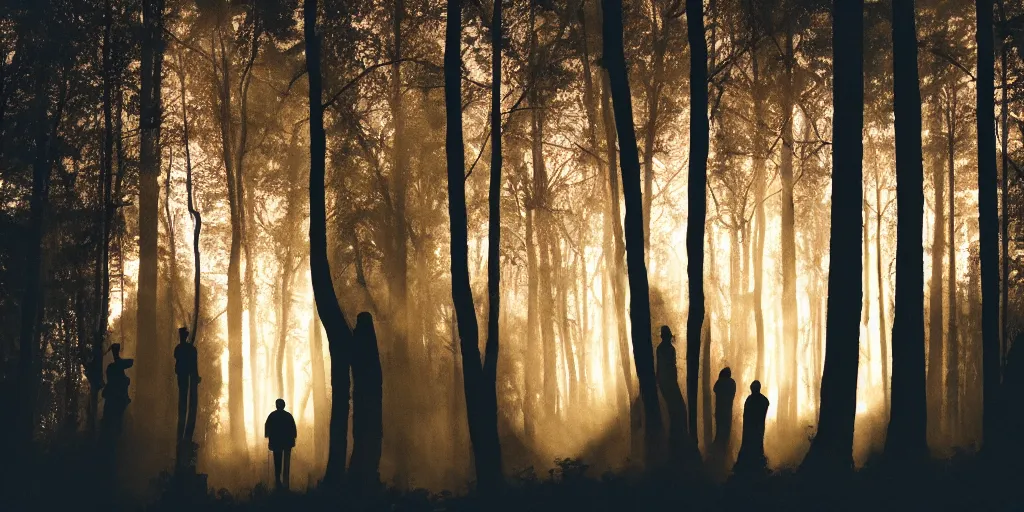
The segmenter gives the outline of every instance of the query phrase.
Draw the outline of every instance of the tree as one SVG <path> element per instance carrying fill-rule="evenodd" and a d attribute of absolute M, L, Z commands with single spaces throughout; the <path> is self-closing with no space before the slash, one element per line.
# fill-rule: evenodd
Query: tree
<path fill-rule="evenodd" d="M 161 154 L 159 145 L 162 116 L 161 103 L 163 48 L 163 24 L 164 0 L 143 0 L 142 5 L 142 51 L 140 69 L 140 101 L 139 200 L 139 259 L 136 339 L 138 343 L 139 372 L 151 375 L 159 372 L 157 360 L 159 351 L 157 327 L 158 250 L 158 209 L 159 191 L 157 182 L 161 167 Z M 154 400 L 157 391 L 155 379 L 140 379 L 137 394 L 141 404 Z"/>
<path fill-rule="evenodd" d="M 921 106 L 918 72 L 914 2 L 893 2 L 893 51 L 898 223 L 897 228 L 896 291 L 892 345 L 892 407 L 886 441 L 886 454 L 903 461 L 914 461 L 927 456 L 926 432 L 927 418 L 925 375 L 923 291 L 924 287 L 923 256 L 923 175 L 921 129 Z"/>
<path fill-rule="evenodd" d="M 690 134 L 687 231 L 686 236 L 689 303 L 687 329 L 686 371 L 687 375 L 687 395 L 690 405 L 689 414 L 690 434 L 697 443 L 697 400 L 701 331 L 705 313 L 705 304 L 703 271 L 706 210 L 707 164 L 709 149 L 709 124 L 707 112 L 708 97 L 707 88 L 707 51 L 703 18 L 703 2 L 699 0 L 687 0 L 686 7 L 689 45 L 691 53 L 690 70 Z"/>
<path fill-rule="evenodd" d="M 501 451 L 497 428 L 496 372 L 499 340 L 487 338 L 484 363 L 480 363 L 479 333 L 469 276 L 468 251 L 468 225 L 465 194 L 465 161 L 462 127 L 462 101 L 461 86 L 462 72 L 461 41 L 462 9 L 461 0 L 447 0 L 447 16 L 444 56 L 444 82 L 446 117 L 446 146 L 449 207 L 452 296 L 457 320 L 468 421 L 478 483 L 483 493 L 494 493 L 501 485 Z M 500 10 L 497 10 L 495 28 L 496 54 L 500 60 Z M 491 129 L 498 133 L 501 126 L 499 122 Z M 500 89 L 500 79 L 494 83 Z M 488 321 L 498 321 L 494 316 Z"/>
<path fill-rule="evenodd" d="M 331 362 L 331 385 L 333 390 L 327 467 L 324 477 L 326 485 L 337 487 L 344 479 L 348 429 L 349 403 L 349 360 L 352 341 L 352 333 L 338 302 L 329 263 L 326 224 L 325 185 L 326 137 L 323 121 L 321 54 L 320 36 L 317 32 L 317 0 L 304 0 L 303 13 L 306 62 L 309 85 L 310 179 L 309 189 L 310 193 L 310 262 L 312 286 L 318 315 L 326 331 Z"/>
<path fill-rule="evenodd" d="M 831 232 L 826 325 L 826 352 L 821 384 L 821 400 L 817 432 L 803 466 L 813 471 L 820 468 L 852 469 L 852 456 L 859 349 L 859 331 L 862 285 L 860 278 L 861 255 L 862 169 L 863 141 L 863 2 L 859 0 L 834 0 L 833 5 L 833 101 L 834 105 L 833 134 Z"/>
<path fill-rule="evenodd" d="M 608 74 L 616 128 L 620 148 L 619 157 L 626 210 L 625 221 L 625 241 L 630 292 L 630 313 L 633 354 L 646 420 L 644 429 L 645 437 L 646 461 L 654 461 L 661 442 L 662 430 L 657 387 L 654 372 L 654 362 L 651 331 L 649 284 L 644 256 L 643 211 L 639 157 L 633 121 L 632 104 L 623 46 L 622 0 L 602 0 L 603 11 L 604 61 Z"/>
<path fill-rule="evenodd" d="M 983 443 L 994 441 L 997 427 L 996 420 L 1000 379 L 998 235 L 996 156 L 994 86 L 993 0 L 978 0 L 976 4 L 978 61 L 977 96 L 979 226 L 980 243 L 982 316 L 981 321 L 982 341 L 983 403 Z"/>

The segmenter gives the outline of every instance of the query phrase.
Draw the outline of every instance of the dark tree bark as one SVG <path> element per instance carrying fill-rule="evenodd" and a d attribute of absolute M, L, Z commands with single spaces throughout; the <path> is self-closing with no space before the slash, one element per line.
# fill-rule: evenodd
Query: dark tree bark
<path fill-rule="evenodd" d="M 320 37 L 317 33 L 317 0 L 304 0 L 303 17 L 307 73 L 309 82 L 310 138 L 310 261 L 312 285 L 316 307 L 327 334 L 329 351 L 332 363 L 331 372 L 332 398 L 327 469 L 323 481 L 329 486 L 336 488 L 344 479 L 347 444 L 349 405 L 349 362 L 352 333 L 336 296 L 328 258 L 326 223 L 325 182 L 326 137 L 323 122 L 321 55 Z"/>
<path fill-rule="evenodd" d="M 914 1 L 893 2 L 893 58 L 898 220 L 897 224 L 896 293 L 893 332 L 892 408 L 886 441 L 886 454 L 897 460 L 911 462 L 927 456 L 926 430 L 927 422 L 923 295 L 924 284 L 923 255 L 923 175 L 921 129 L 921 105 L 918 72 Z"/>
<path fill-rule="evenodd" d="M 852 455 L 859 349 L 859 328 L 862 293 L 860 276 L 861 254 L 862 171 L 863 87 L 863 0 L 834 0 L 833 5 L 833 42 L 834 68 L 833 93 L 834 115 L 831 229 L 826 328 L 826 352 L 821 384 L 821 398 L 818 429 L 804 464 L 811 471 L 821 468 L 852 469 Z"/>
<path fill-rule="evenodd" d="M 354 335 L 352 351 L 352 382 L 353 418 L 352 422 L 353 448 L 349 464 L 351 489 L 357 493 L 368 493 L 380 486 L 379 470 L 383 438 L 382 397 L 383 379 L 377 338 L 371 315 L 366 312 L 358 314 Z"/>
<path fill-rule="evenodd" d="M 699 0 L 687 0 L 686 5 L 688 36 L 691 56 L 690 61 L 690 136 L 688 182 L 688 208 L 686 242 L 689 301 L 687 328 L 686 370 L 687 374 L 687 398 L 691 406 L 689 412 L 690 433 L 695 444 L 697 443 L 697 400 L 701 333 L 705 312 L 704 282 L 703 273 L 706 208 L 707 164 L 709 149 L 709 133 L 707 79 L 707 52 L 703 19 L 703 2 Z"/>
<path fill-rule="evenodd" d="M 144 375 L 160 375 L 157 359 L 159 353 L 157 329 L 158 247 L 158 211 L 159 191 L 157 181 L 160 171 L 160 155 L 159 144 L 161 117 L 161 96 L 163 45 L 163 0 L 144 0 L 142 6 L 143 23 L 142 36 L 140 115 L 139 192 L 139 261 L 136 338 L 137 342 L 138 373 Z M 138 379 L 137 394 L 140 403 L 146 403 L 154 399 L 157 392 L 157 378 Z"/>
<path fill-rule="evenodd" d="M 998 237 L 996 149 L 994 110 L 994 65 L 993 0 L 977 0 L 976 5 L 977 26 L 976 33 L 978 52 L 977 101 L 979 221 L 982 313 L 981 317 L 983 392 L 983 439 L 986 444 L 995 439 L 1000 375 L 999 304 L 999 257 Z"/>
<path fill-rule="evenodd" d="M 22 298 L 19 338 L 18 390 L 19 418 L 15 445 L 19 452 L 31 446 L 36 421 L 35 406 L 39 378 L 39 366 L 35 361 L 39 338 L 39 324 L 43 294 L 42 283 L 42 272 L 43 240 L 46 228 L 46 214 L 49 207 L 49 193 L 52 165 L 50 149 L 55 133 L 51 133 L 51 121 L 48 114 L 50 101 L 46 96 L 49 84 L 49 73 L 41 64 L 35 72 L 37 94 L 35 100 L 36 118 L 35 154 L 32 166 L 32 191 L 30 199 L 30 211 L 29 238 L 26 242 L 28 266 Z"/>
<path fill-rule="evenodd" d="M 444 60 L 446 127 L 446 146 L 450 228 L 450 245 L 453 301 L 456 314 L 462 359 L 463 381 L 471 443 L 473 449 L 477 480 L 481 491 L 487 494 L 496 492 L 502 484 L 501 452 L 497 426 L 496 373 L 498 350 L 498 339 L 487 339 L 484 364 L 480 361 L 479 332 L 469 276 L 468 255 L 468 224 L 465 194 L 465 161 L 462 127 L 462 102 L 461 85 L 462 59 L 460 51 L 461 41 L 462 9 L 461 0 L 448 0 Z M 500 56 L 500 38 L 495 48 Z M 492 129 L 500 131 L 500 123 Z M 500 20 L 494 26 L 501 27 Z"/>
<path fill-rule="evenodd" d="M 627 261 L 630 290 L 630 313 L 634 360 L 646 419 L 645 438 L 646 460 L 653 461 L 661 444 L 662 428 L 651 338 L 650 302 L 648 277 L 644 257 L 643 211 L 639 157 L 633 121 L 632 104 L 625 61 L 623 42 L 622 0 L 602 0 L 603 9 L 604 63 L 608 71 L 610 90 L 614 107 L 615 124 L 619 139 L 623 192 L 626 207 L 625 226 Z"/>

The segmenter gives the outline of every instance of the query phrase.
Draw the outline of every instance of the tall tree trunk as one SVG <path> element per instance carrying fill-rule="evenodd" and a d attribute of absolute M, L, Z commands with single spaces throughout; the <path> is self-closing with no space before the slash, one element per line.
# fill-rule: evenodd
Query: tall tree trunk
<path fill-rule="evenodd" d="M 321 55 L 320 39 L 316 30 L 317 0 L 304 0 L 304 34 L 307 72 L 309 83 L 310 137 L 310 260 L 312 287 L 318 315 L 326 331 L 331 359 L 331 373 L 332 397 L 328 459 L 324 480 L 327 485 L 336 488 L 344 479 L 347 444 L 349 405 L 349 361 L 352 333 L 340 307 L 335 292 L 329 263 L 326 224 L 325 183 L 326 138 L 323 122 Z"/>
<path fill-rule="evenodd" d="M 931 251 L 931 275 L 929 283 L 929 318 L 927 372 L 927 394 L 928 439 L 937 443 L 942 432 L 943 389 L 943 295 L 942 284 L 943 258 L 945 250 L 945 171 L 941 155 L 936 154 L 935 165 L 932 172 L 934 197 L 933 208 L 934 214 L 933 235 Z M 936 138 L 941 137 L 940 114 L 935 117 L 936 124 L 934 132 Z M 938 153 L 939 145 L 935 144 L 935 153 Z"/>
<path fill-rule="evenodd" d="M 996 166 L 996 149 L 994 111 L 994 67 L 993 0 L 978 0 L 976 4 L 978 61 L 977 96 L 979 221 L 982 312 L 981 316 L 983 392 L 983 442 L 987 443 L 995 439 L 997 424 L 998 393 L 1001 379 L 999 325 L 999 263 L 997 199 L 996 190 L 997 175 Z"/>
<path fill-rule="evenodd" d="M 163 0 L 143 0 L 143 35 L 141 64 L 140 125 L 139 182 L 139 264 L 137 290 L 137 322 L 136 333 L 138 373 L 151 376 L 160 374 L 157 359 L 160 353 L 157 330 L 158 248 L 158 213 L 159 191 L 157 182 L 160 171 L 160 159 L 159 142 L 161 118 L 161 103 L 163 28 Z M 137 403 L 154 403 L 156 399 L 158 378 L 137 379 Z"/>
<path fill-rule="evenodd" d="M 765 206 L 765 169 L 767 156 L 765 152 L 768 145 L 765 120 L 765 93 L 762 83 L 763 77 L 759 70 L 759 60 L 755 53 L 751 58 L 753 82 L 752 92 L 754 108 L 755 123 L 754 130 L 758 148 L 754 150 L 753 164 L 754 182 L 752 186 L 754 190 L 754 220 L 756 227 L 753 242 L 752 266 L 753 272 L 752 310 L 755 327 L 757 355 L 755 371 L 755 379 L 766 379 L 766 350 L 763 313 L 763 263 L 766 229 Z"/>
<path fill-rule="evenodd" d="M 638 392 L 631 368 L 630 345 L 626 330 L 625 284 L 623 278 L 626 274 L 624 258 L 624 236 L 621 222 L 620 197 L 619 187 L 615 164 L 618 153 L 616 149 L 617 144 L 616 127 L 613 109 L 611 105 L 611 88 L 608 72 L 604 72 L 602 78 L 602 111 L 605 133 L 608 168 L 608 200 L 610 209 L 609 216 L 613 245 L 611 253 L 613 264 L 610 273 L 617 334 L 617 342 L 619 359 L 629 412 L 631 447 L 638 445 L 643 412 L 636 409 Z"/>
<path fill-rule="evenodd" d="M 957 284 L 956 280 L 955 191 L 955 174 L 956 136 L 958 119 L 956 115 L 958 90 L 954 84 L 951 88 L 951 104 L 947 114 L 947 162 L 949 175 L 948 194 L 949 213 L 947 249 L 948 253 L 948 269 L 947 294 L 949 306 L 947 336 L 946 340 L 947 366 L 946 376 L 947 380 L 946 400 L 947 412 L 947 427 L 954 445 L 959 441 L 960 425 L 959 402 L 959 345 L 957 341 Z"/>
<path fill-rule="evenodd" d="M 892 409 L 886 440 L 886 454 L 897 460 L 912 462 L 927 456 L 926 432 L 927 422 L 923 299 L 923 175 L 921 129 L 921 107 L 918 72 L 914 1 L 893 3 L 893 53 L 898 222 L 897 227 L 896 294 L 893 331 Z"/>
<path fill-rule="evenodd" d="M 100 178 L 101 212 L 100 246 L 96 280 L 96 289 L 98 309 L 95 329 L 90 350 L 91 356 L 84 370 L 90 385 L 90 399 L 87 412 L 87 432 L 90 437 L 95 436 L 99 394 L 104 385 L 103 376 L 103 348 L 108 328 L 109 306 L 109 270 L 111 227 L 115 208 L 111 195 L 112 164 L 114 139 L 112 105 L 113 73 L 111 58 L 111 37 L 113 13 L 110 0 L 104 0 L 104 30 L 102 55 L 104 136 Z"/>
<path fill-rule="evenodd" d="M 783 93 L 783 118 L 780 174 L 781 184 L 781 233 L 782 281 L 782 321 L 783 333 L 782 344 L 785 357 L 781 363 L 782 373 L 780 410 L 784 423 L 789 426 L 796 426 L 798 400 L 797 383 L 799 379 L 799 366 L 797 362 L 798 326 L 798 308 L 796 294 L 797 277 L 796 270 L 795 218 L 793 192 L 794 183 L 793 168 L 794 135 L 793 130 L 794 75 L 795 57 L 792 29 L 787 26 L 785 38 L 785 81 Z"/>
<path fill-rule="evenodd" d="M 450 247 L 453 303 L 456 312 L 461 353 L 468 422 L 478 484 L 482 492 L 489 494 L 497 491 L 502 485 L 501 453 L 497 427 L 496 374 L 498 347 L 498 339 L 488 339 L 485 351 L 485 361 L 481 364 L 479 345 L 479 332 L 469 276 L 468 259 L 468 226 L 465 193 L 465 161 L 462 122 L 461 74 L 462 70 L 461 43 L 462 11 L 461 0 L 448 0 L 444 57 L 446 128 L 446 154 L 447 158 L 450 231 Z M 492 131 L 500 132 L 500 122 Z M 500 55 L 500 39 L 496 47 Z M 499 19 L 495 26 L 501 26 L 499 13 Z"/>
<path fill-rule="evenodd" d="M 396 366 L 402 372 L 412 372 L 410 351 L 413 347 L 409 338 L 411 318 L 408 291 L 408 249 L 407 245 L 408 223 L 406 216 L 407 189 L 409 168 L 409 154 L 406 142 L 405 113 L 402 86 L 401 60 L 403 56 L 402 22 L 405 16 L 405 0 L 395 0 L 392 18 L 393 46 L 390 87 L 390 103 L 394 125 L 394 136 L 392 146 L 393 166 L 391 180 L 394 185 L 392 201 L 394 217 L 392 239 L 393 247 L 388 258 L 388 282 L 390 289 L 390 317 L 393 321 L 392 335 Z M 399 473 L 407 473 L 407 455 L 413 443 L 409 436 L 417 434 L 414 429 L 397 429 L 393 436 L 396 441 L 396 461 Z M 401 409 L 411 409 L 422 402 L 416 385 L 403 385 L 404 380 L 398 379 L 400 390 L 396 402 Z"/>
<path fill-rule="evenodd" d="M 885 289 L 882 258 L 882 217 L 884 209 L 881 203 L 881 183 L 879 167 L 876 162 L 874 166 L 875 188 L 876 226 L 875 235 L 876 269 L 878 290 L 878 315 L 881 369 L 885 411 L 888 416 L 890 409 L 890 390 L 889 351 L 887 338 L 888 320 L 888 314 L 886 310 Z"/>
<path fill-rule="evenodd" d="M 705 312 L 704 283 L 703 270 L 706 211 L 707 163 L 709 148 L 708 94 L 707 89 L 707 51 L 703 18 L 703 2 L 699 0 L 686 0 L 688 39 L 691 54 L 690 63 L 690 136 L 688 182 L 688 209 L 686 235 L 688 289 L 689 301 L 687 327 L 686 371 L 687 375 L 687 398 L 691 406 L 689 410 L 690 433 L 696 446 L 698 441 L 697 414 L 697 400 L 701 333 Z"/>
<path fill-rule="evenodd" d="M 533 207 L 532 193 L 526 192 L 525 226 L 526 236 L 528 294 L 527 299 L 527 329 L 525 383 L 526 395 L 524 417 L 524 428 L 527 439 L 535 442 L 537 429 L 537 419 L 541 412 L 539 401 L 543 383 L 542 364 L 542 355 L 543 345 L 539 333 L 539 313 L 537 305 L 538 288 L 537 263 L 534 223 L 535 216 Z"/>
<path fill-rule="evenodd" d="M 214 77 L 220 75 L 217 105 L 220 128 L 223 164 L 225 168 L 228 197 L 230 225 L 230 241 L 227 274 L 227 304 L 226 309 L 228 344 L 228 403 L 229 431 L 234 450 L 241 450 L 246 446 L 245 441 L 243 394 L 242 291 L 241 262 L 242 228 L 241 224 L 242 206 L 240 199 L 242 192 L 239 187 L 234 162 L 230 107 L 231 107 L 230 66 L 223 40 L 223 36 L 218 34 L 220 50 L 220 65 L 214 64 Z"/>
<path fill-rule="evenodd" d="M 39 378 L 39 366 L 35 361 L 39 338 L 39 321 L 43 299 L 42 272 L 43 243 L 46 227 L 46 214 L 49 207 L 49 190 L 52 166 L 50 151 L 52 137 L 56 136 L 48 114 L 50 99 L 46 96 L 49 85 L 49 72 L 43 69 L 36 69 L 36 85 L 37 133 L 35 139 L 35 154 L 32 166 L 32 194 L 30 198 L 30 215 L 26 260 L 28 264 L 25 286 L 21 302 L 21 314 L 19 336 L 18 394 L 20 419 L 16 436 L 11 439 L 17 454 L 31 446 L 36 422 L 35 406 Z"/>
<path fill-rule="evenodd" d="M 835 468 L 841 470 L 852 469 L 852 454 L 859 352 L 859 327 L 861 300 L 860 266 L 862 262 L 860 218 L 862 209 L 863 99 L 863 0 L 834 0 L 833 5 L 833 93 L 834 115 L 831 229 L 826 328 L 826 351 L 821 386 L 821 395 L 818 430 L 804 464 L 806 468 Z"/>
<path fill-rule="evenodd" d="M 654 371 L 654 357 L 651 339 L 651 328 L 649 286 L 643 247 L 643 210 L 639 159 L 633 122 L 632 105 L 624 54 L 623 37 L 622 0 L 602 0 L 603 9 L 604 63 L 608 71 L 610 91 L 613 100 L 616 131 L 619 137 L 623 192 L 626 207 L 625 230 L 627 262 L 630 290 L 630 313 L 633 354 L 646 419 L 645 430 L 646 461 L 654 461 L 661 444 L 662 429 L 657 387 Z M 704 314 L 701 306 L 699 315 Z"/>

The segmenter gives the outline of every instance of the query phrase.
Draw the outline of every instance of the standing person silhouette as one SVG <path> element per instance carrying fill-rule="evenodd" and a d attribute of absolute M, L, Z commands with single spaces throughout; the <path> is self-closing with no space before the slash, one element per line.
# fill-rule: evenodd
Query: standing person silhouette
<path fill-rule="evenodd" d="M 198 398 L 198 384 L 200 379 L 198 375 L 198 356 L 194 341 L 190 343 L 189 331 L 185 326 L 179 329 L 179 343 L 174 350 L 175 366 L 178 388 L 178 418 L 176 436 L 179 466 L 185 466 L 191 463 L 192 456 L 191 451 L 193 447 L 192 439 L 196 421 Z"/>
<path fill-rule="evenodd" d="M 269 415 L 265 424 L 265 437 L 269 439 L 269 448 L 273 453 L 275 473 L 275 483 L 277 487 L 287 489 L 289 485 L 290 465 L 290 456 L 291 450 L 295 445 L 295 439 L 297 435 L 297 429 L 292 415 L 283 409 L 286 405 L 284 399 L 276 399 L 276 410 Z"/>
<path fill-rule="evenodd" d="M 755 379 L 750 386 L 751 393 L 745 401 L 744 407 L 741 446 L 734 472 L 753 474 L 765 471 L 767 467 L 767 460 L 764 453 L 764 439 L 766 414 L 769 407 L 769 400 L 761 392 L 761 383 Z"/>
<path fill-rule="evenodd" d="M 714 413 L 716 426 L 714 442 L 714 448 L 719 455 L 728 454 L 731 438 L 733 414 L 733 406 L 736 393 L 736 382 L 731 376 L 731 369 L 727 366 L 720 371 L 718 379 L 713 388 L 716 400 Z"/>
<path fill-rule="evenodd" d="M 133 366 L 134 359 L 121 359 L 120 354 L 120 344 L 116 343 L 109 346 L 114 360 L 106 367 L 106 376 L 107 382 L 103 390 L 104 405 L 102 423 L 102 433 L 106 440 L 111 443 L 119 436 L 125 410 L 130 402 L 129 393 L 130 380 L 125 371 Z"/>

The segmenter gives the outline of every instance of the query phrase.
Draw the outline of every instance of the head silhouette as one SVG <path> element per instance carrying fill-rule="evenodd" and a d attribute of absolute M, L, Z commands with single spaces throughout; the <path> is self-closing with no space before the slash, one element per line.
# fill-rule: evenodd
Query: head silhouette
<path fill-rule="evenodd" d="M 178 329 L 179 337 L 179 342 L 183 344 L 187 342 L 189 336 L 189 332 L 187 328 L 183 326 Z"/>
<path fill-rule="evenodd" d="M 750 388 L 752 394 L 760 394 L 761 386 L 760 382 L 757 380 L 755 380 L 751 383 Z"/>
<path fill-rule="evenodd" d="M 110 346 L 110 350 L 114 358 L 117 359 L 120 357 L 119 353 L 121 347 L 119 343 L 115 343 Z"/>
<path fill-rule="evenodd" d="M 275 403 L 277 411 L 278 410 L 284 410 L 285 406 L 285 401 L 282 399 L 277 399 Z"/>
<path fill-rule="evenodd" d="M 719 379 L 726 379 L 731 378 L 731 369 L 728 367 L 726 367 L 721 370 L 719 375 Z"/>
<path fill-rule="evenodd" d="M 662 341 L 671 341 L 674 337 L 671 330 L 669 326 L 663 325 L 660 330 L 661 334 Z"/>

